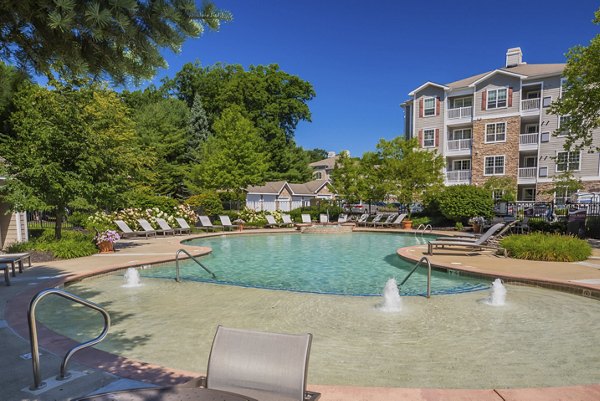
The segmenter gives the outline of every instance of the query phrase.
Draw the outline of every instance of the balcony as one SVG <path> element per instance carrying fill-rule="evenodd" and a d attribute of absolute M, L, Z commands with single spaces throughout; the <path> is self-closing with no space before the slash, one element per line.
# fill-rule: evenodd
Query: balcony
<path fill-rule="evenodd" d="M 448 109 L 448 119 L 470 119 L 472 116 L 472 106 L 467 106 L 469 107 L 464 107 L 454 108 Z"/>
<path fill-rule="evenodd" d="M 517 179 L 518 184 L 536 183 L 537 171 L 537 167 L 525 167 L 523 168 L 519 168 L 518 171 L 518 181 Z"/>
<path fill-rule="evenodd" d="M 471 170 L 455 170 L 453 171 L 447 171 L 446 174 L 446 182 L 449 184 L 453 184 L 470 183 L 471 175 Z"/>
<path fill-rule="evenodd" d="M 471 150 L 472 139 L 468 138 L 470 139 L 448 140 L 447 143 L 447 151 L 455 153 L 459 152 L 468 154 Z"/>
<path fill-rule="evenodd" d="M 519 150 L 533 150 L 537 149 L 539 141 L 539 133 L 528 133 L 524 134 L 520 134 L 519 137 Z"/>
<path fill-rule="evenodd" d="M 521 112 L 527 113 L 531 112 L 535 112 L 539 111 L 540 107 L 540 98 L 535 98 L 531 99 L 525 99 L 521 100 Z"/>

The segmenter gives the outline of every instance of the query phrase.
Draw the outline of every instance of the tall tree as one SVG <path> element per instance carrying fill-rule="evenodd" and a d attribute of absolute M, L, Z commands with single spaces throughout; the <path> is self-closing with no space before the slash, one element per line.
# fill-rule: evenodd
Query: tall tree
<path fill-rule="evenodd" d="M 305 150 L 306 153 L 308 157 L 310 163 L 322 160 L 328 157 L 328 153 L 326 150 L 318 148 L 314 148 L 314 149 Z"/>
<path fill-rule="evenodd" d="M 188 140 L 186 145 L 187 149 L 186 152 L 191 161 L 194 154 L 196 154 L 199 149 L 200 144 L 205 141 L 211 133 L 207 114 L 202 104 L 202 97 L 197 93 L 194 98 L 194 101 L 191 108 L 188 124 Z"/>
<path fill-rule="evenodd" d="M 59 87 L 54 91 L 34 85 L 27 85 L 15 96 L 15 110 L 11 118 L 15 136 L 3 136 L 0 142 L 0 152 L 7 161 L 1 166 L 7 178 L 6 185 L 1 188 L 6 200 L 17 209 L 52 210 L 58 215 L 54 234 L 58 240 L 61 236 L 62 221 L 66 208 L 75 202 L 111 209 L 120 203 L 121 198 L 142 169 L 144 158 L 134 145 L 134 124 L 128 116 L 127 109 L 115 93 L 101 88 L 90 88 L 74 89 L 70 87 Z"/>
<path fill-rule="evenodd" d="M 122 85 L 128 76 L 140 79 L 152 78 L 158 68 L 166 68 L 166 63 L 160 52 L 163 47 L 178 52 L 186 37 L 200 37 L 205 27 L 217 30 L 221 22 L 232 20 L 229 12 L 218 10 L 211 2 L 206 2 L 199 11 L 193 0 L 91 0 L 87 1 L 59 0 L 7 0 L 0 3 L 0 58 L 49 77 L 58 72 L 62 77 L 87 76 L 109 78 Z"/>
<path fill-rule="evenodd" d="M 561 123 L 560 132 L 554 134 L 567 132 L 567 138 L 565 144 L 565 149 L 572 149 L 576 150 L 586 148 L 590 150 L 600 150 L 597 138 L 594 142 L 593 131 L 600 127 L 600 33 L 590 41 L 589 46 L 578 46 L 571 48 L 567 54 L 567 64 L 564 70 L 563 75 L 566 80 L 561 97 L 552 104 L 550 111 L 555 114 L 569 117 Z M 600 24 L 600 9 L 595 12 L 594 24 Z"/>
<path fill-rule="evenodd" d="M 360 159 L 352 158 L 346 152 L 342 152 L 336 161 L 335 167 L 332 172 L 331 175 L 332 182 L 339 196 L 341 196 L 346 202 L 353 203 L 362 199 L 364 192 L 364 177 L 362 174 Z"/>
<path fill-rule="evenodd" d="M 15 95 L 21 86 L 22 84 L 30 82 L 29 76 L 22 71 L 20 71 L 13 67 L 0 63 L 0 133 L 8 134 L 10 130 L 9 117 L 14 110 L 13 101 Z"/>
<path fill-rule="evenodd" d="M 246 186 L 264 182 L 268 166 L 266 155 L 264 151 L 264 141 L 260 136 L 250 120 L 244 117 L 239 107 L 233 106 L 224 111 L 219 119 L 215 121 L 213 128 L 214 133 L 202 144 L 200 163 L 193 168 L 190 177 L 191 187 L 199 191 L 207 189 L 224 191 L 236 194 L 240 194 Z"/>

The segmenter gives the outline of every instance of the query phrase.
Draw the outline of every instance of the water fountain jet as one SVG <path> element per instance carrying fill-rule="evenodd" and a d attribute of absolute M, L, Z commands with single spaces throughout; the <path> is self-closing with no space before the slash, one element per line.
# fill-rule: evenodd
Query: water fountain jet
<path fill-rule="evenodd" d="M 385 312 L 398 312 L 402 310 L 402 300 L 400 296 L 397 282 L 395 278 L 390 278 L 386 283 L 383 294 L 383 303 L 378 305 L 378 309 Z"/>
<path fill-rule="evenodd" d="M 140 278 L 139 273 L 136 268 L 128 268 L 124 276 L 124 278 L 125 284 L 121 287 L 128 288 L 138 287 L 142 286 Z"/>
<path fill-rule="evenodd" d="M 506 288 L 502 283 L 501 279 L 495 279 L 492 285 L 492 291 L 489 297 L 485 301 L 486 304 L 494 306 L 505 306 L 506 292 L 507 292 Z"/>

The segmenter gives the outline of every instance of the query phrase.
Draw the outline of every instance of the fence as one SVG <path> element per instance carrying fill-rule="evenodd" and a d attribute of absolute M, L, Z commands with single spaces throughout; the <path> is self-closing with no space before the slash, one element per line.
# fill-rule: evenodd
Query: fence
<path fill-rule="evenodd" d="M 57 218 L 55 213 L 49 212 L 31 211 L 27 211 L 27 225 L 28 229 L 51 228 L 55 228 Z M 72 224 L 68 222 L 67 216 L 64 216 L 62 222 L 62 228 L 72 228 Z"/>

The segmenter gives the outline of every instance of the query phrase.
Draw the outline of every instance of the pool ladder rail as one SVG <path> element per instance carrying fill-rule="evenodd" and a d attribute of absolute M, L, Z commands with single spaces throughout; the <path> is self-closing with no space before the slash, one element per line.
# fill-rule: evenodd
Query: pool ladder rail
<path fill-rule="evenodd" d="M 425 224 L 420 224 L 415 231 L 415 236 L 420 233 L 421 236 L 423 236 L 426 232 L 428 229 L 431 234 L 433 230 L 431 224 L 423 225 Z"/>
<path fill-rule="evenodd" d="M 429 298 L 431 297 L 431 273 L 432 269 L 431 264 L 428 258 L 426 257 L 422 257 L 415 265 L 413 268 L 404 279 L 398 286 L 399 290 L 401 288 L 417 269 L 418 267 L 422 265 L 423 262 L 426 262 L 427 266 L 427 293 L 426 297 Z"/>
<path fill-rule="evenodd" d="M 31 348 L 31 355 L 33 370 L 34 383 L 30 390 L 38 390 L 42 388 L 46 385 L 41 379 L 40 370 L 39 347 L 35 311 L 38 303 L 47 296 L 54 294 L 100 312 L 104 319 L 104 326 L 100 335 L 93 339 L 78 345 L 70 349 L 65 355 L 60 367 L 60 373 L 56 380 L 67 380 L 70 376 L 67 369 L 69 360 L 76 352 L 99 343 L 107 336 L 111 324 L 109 315 L 107 311 L 98 305 L 68 292 L 57 288 L 50 288 L 38 292 L 32 299 L 29 305 L 28 314 L 29 331 Z"/>
<path fill-rule="evenodd" d="M 180 253 L 184 253 L 207 272 L 211 275 L 213 279 L 216 279 L 216 275 L 209 269 L 187 251 L 184 249 L 179 249 L 176 253 L 176 280 L 177 282 L 181 282 L 180 278 L 179 257 Z"/>

